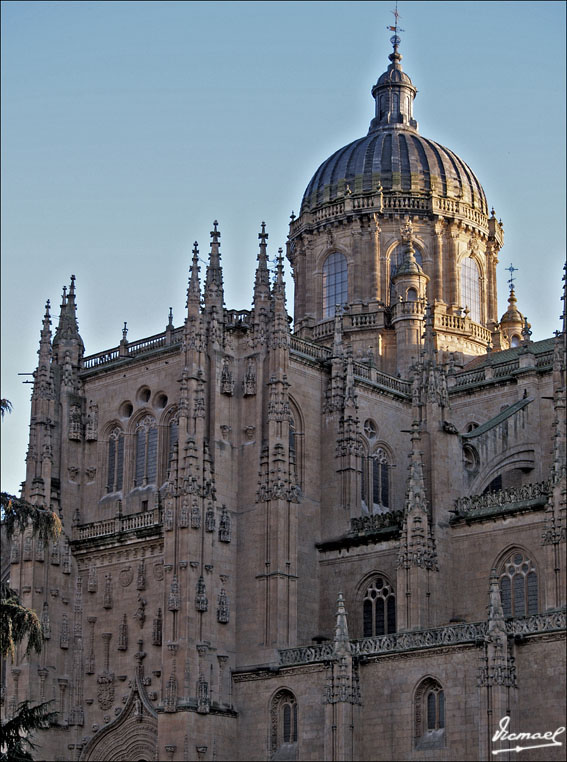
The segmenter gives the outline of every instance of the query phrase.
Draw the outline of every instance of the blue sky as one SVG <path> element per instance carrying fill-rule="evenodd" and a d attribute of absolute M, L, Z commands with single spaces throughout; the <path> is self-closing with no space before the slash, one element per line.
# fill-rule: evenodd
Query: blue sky
<path fill-rule="evenodd" d="M 2 489 L 16 492 L 23 477 L 31 390 L 17 373 L 33 372 L 45 300 L 51 299 L 55 322 L 62 288 L 73 272 L 77 279 L 79 325 L 89 354 L 119 344 L 123 322 L 128 321 L 130 341 L 164 330 L 170 305 L 176 326 L 182 322 L 191 245 L 196 239 L 206 260 L 213 219 L 219 219 L 227 307 L 249 307 L 260 222 L 267 221 L 271 257 L 285 243 L 290 212 L 297 211 L 306 185 L 319 164 L 340 146 L 366 134 L 374 110 L 370 90 L 388 62 L 392 2 L 3 2 L 2 11 L 2 393 L 16 408 L 2 423 Z M 419 90 L 414 109 L 421 134 L 453 149 L 474 169 L 505 227 L 505 241 L 499 264 L 499 310 L 506 308 L 508 264 L 515 263 L 518 305 L 531 321 L 535 340 L 546 337 L 559 327 L 562 264 L 565 257 L 565 4 L 561 2 L 400 2 L 403 66 Z"/>

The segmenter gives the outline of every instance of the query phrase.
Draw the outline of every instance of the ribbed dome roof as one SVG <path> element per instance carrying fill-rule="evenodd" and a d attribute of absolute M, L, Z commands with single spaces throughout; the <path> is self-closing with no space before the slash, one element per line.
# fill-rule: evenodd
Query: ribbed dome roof
<path fill-rule="evenodd" d="M 462 200 L 488 215 L 488 209 L 485 194 L 479 181 L 468 165 L 450 150 L 431 140 L 424 138 L 414 130 L 397 127 L 383 127 L 338 150 L 319 167 L 306 189 L 302 203 L 302 212 L 343 196 L 348 185 L 353 193 L 374 191 L 379 182 L 384 191 L 419 192 L 435 192 L 440 196 Z"/>
<path fill-rule="evenodd" d="M 470 168 L 455 153 L 435 142 L 422 137 L 417 130 L 417 123 L 413 118 L 413 101 L 417 92 L 409 76 L 401 68 L 401 57 L 397 49 L 399 38 L 393 37 L 394 52 L 389 56 L 391 63 L 371 90 L 376 102 L 376 116 L 371 122 L 368 134 L 338 150 L 319 167 L 307 187 L 302 202 L 301 212 L 314 209 L 325 203 L 332 202 L 348 193 L 372 193 L 380 184 L 384 193 L 393 192 L 424 194 L 434 193 L 441 197 L 463 201 L 487 216 L 488 210 L 485 194 L 480 183 Z"/>

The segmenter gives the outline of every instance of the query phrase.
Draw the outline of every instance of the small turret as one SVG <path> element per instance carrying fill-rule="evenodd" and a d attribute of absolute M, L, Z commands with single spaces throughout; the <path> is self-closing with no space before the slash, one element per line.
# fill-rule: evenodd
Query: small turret
<path fill-rule="evenodd" d="M 199 314 L 201 297 L 199 271 L 200 273 L 198 244 L 196 240 L 192 251 L 193 255 L 187 294 L 187 301 L 186 306 L 188 311 L 188 315 L 195 317 Z"/>
<path fill-rule="evenodd" d="M 260 242 L 259 247 L 259 252 L 257 258 L 258 263 L 255 276 L 254 295 L 254 305 L 258 306 L 260 302 L 265 302 L 269 300 L 270 288 L 267 249 L 267 243 L 268 235 L 266 232 L 266 225 L 263 221 L 261 224 L 261 231 L 258 236 Z"/>
<path fill-rule="evenodd" d="M 204 298 L 206 308 L 216 307 L 219 314 L 222 312 L 224 301 L 223 278 L 222 269 L 220 262 L 221 257 L 220 252 L 220 239 L 221 235 L 218 229 L 218 222 L 216 219 L 213 224 L 213 231 L 210 232 L 211 240 L 211 246 L 205 281 Z"/>
<path fill-rule="evenodd" d="M 524 325 L 524 317 L 517 307 L 517 301 L 513 285 L 510 290 L 510 294 L 508 300 L 508 307 L 506 311 L 502 316 L 500 322 L 500 327 L 502 332 L 508 340 L 511 347 L 517 347 L 521 345 L 522 337 L 522 332 Z"/>
<path fill-rule="evenodd" d="M 78 367 L 84 353 L 84 344 L 80 335 L 78 325 L 76 314 L 75 281 L 75 275 L 71 275 L 71 281 L 68 293 L 66 287 L 63 288 L 60 316 L 58 326 L 53 341 L 53 349 L 55 358 L 58 363 L 62 365 L 67 354 L 69 354 L 71 364 L 74 368 Z"/>

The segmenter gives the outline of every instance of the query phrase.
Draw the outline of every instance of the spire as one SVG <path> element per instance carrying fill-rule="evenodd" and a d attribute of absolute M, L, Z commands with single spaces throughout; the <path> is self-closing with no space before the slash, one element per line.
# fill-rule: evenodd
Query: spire
<path fill-rule="evenodd" d="M 52 336 L 51 331 L 50 300 L 47 300 L 45 307 L 45 311 L 40 336 L 40 343 L 38 353 L 39 356 L 38 367 L 42 366 L 49 367 L 52 352 L 51 343 Z"/>
<path fill-rule="evenodd" d="M 392 125 L 397 125 L 416 130 L 418 126 L 416 121 L 413 117 L 413 102 L 417 91 L 410 78 L 401 68 L 402 55 L 398 52 L 401 41 L 398 33 L 403 31 L 398 24 L 399 15 L 397 9 L 393 12 L 395 17 L 395 25 L 386 28 L 394 33 L 390 40 L 394 50 L 389 56 L 390 64 L 386 72 L 382 74 L 372 89 L 372 95 L 375 100 L 375 116 L 370 125 L 369 132 Z"/>
<path fill-rule="evenodd" d="M 337 602 L 336 621 L 334 639 L 334 652 L 336 656 L 346 655 L 351 653 L 351 648 L 348 631 L 347 614 L 343 594 L 339 591 Z"/>
<path fill-rule="evenodd" d="M 425 310 L 425 328 L 423 336 L 424 343 L 423 346 L 423 353 L 427 359 L 428 359 L 435 365 L 436 358 L 435 337 L 433 311 L 432 305 L 428 303 Z"/>
<path fill-rule="evenodd" d="M 286 296 L 285 293 L 284 268 L 283 255 L 283 250 L 280 246 L 278 250 L 278 255 L 276 259 L 276 274 L 274 282 L 273 291 L 274 296 L 277 297 L 283 298 L 284 304 Z"/>
<path fill-rule="evenodd" d="M 265 231 L 266 226 L 265 222 L 261 222 L 261 231 L 258 236 L 260 242 L 259 247 L 259 252 L 257 257 L 258 265 L 256 270 L 254 292 L 254 303 L 269 298 L 270 285 L 269 278 L 267 247 L 267 243 L 268 235 Z"/>
<path fill-rule="evenodd" d="M 219 309 L 222 309 L 224 301 L 223 283 L 222 268 L 220 262 L 220 238 L 221 234 L 218 230 L 218 223 L 216 219 L 213 224 L 213 231 L 210 232 L 211 240 L 211 246 L 206 275 L 205 290 L 205 304 L 208 306 L 215 306 Z"/>
<path fill-rule="evenodd" d="M 199 261 L 199 251 L 197 241 L 195 241 L 192 252 L 193 254 L 188 288 L 187 293 L 187 300 L 186 307 L 190 311 L 198 313 L 201 299 L 199 274 L 200 270 Z"/>
<path fill-rule="evenodd" d="M 58 326 L 53 341 L 54 350 L 63 344 L 69 349 L 72 347 L 78 348 L 78 352 L 72 358 L 73 365 L 78 365 L 79 359 L 84 351 L 84 345 L 79 332 L 76 311 L 75 275 L 71 275 L 69 291 L 64 285 L 62 296 L 61 308 Z"/>
<path fill-rule="evenodd" d="M 490 578 L 490 584 L 488 614 L 488 632 L 490 636 L 502 635 L 506 638 L 506 630 L 499 583 L 498 577 L 496 569 L 492 568 Z"/>

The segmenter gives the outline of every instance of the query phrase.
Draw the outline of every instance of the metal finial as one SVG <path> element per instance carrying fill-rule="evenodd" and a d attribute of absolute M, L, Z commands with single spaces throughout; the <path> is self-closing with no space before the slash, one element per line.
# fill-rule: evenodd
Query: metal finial
<path fill-rule="evenodd" d="M 514 277 L 513 273 L 519 269 L 520 268 L 515 268 L 512 263 L 511 263 L 509 267 L 504 269 L 510 272 L 510 277 L 507 282 L 509 285 L 510 291 L 514 291 Z"/>
<path fill-rule="evenodd" d="M 122 333 L 123 341 L 126 341 L 127 339 L 127 335 L 128 331 L 127 326 L 127 322 L 124 322 L 124 325 Z"/>
<path fill-rule="evenodd" d="M 169 309 L 168 324 L 169 326 L 173 327 L 173 311 L 171 306 Z"/>
<path fill-rule="evenodd" d="M 397 0 L 396 1 L 395 10 L 391 11 L 394 16 L 395 22 L 394 26 L 387 26 L 386 28 L 390 31 L 394 32 L 394 35 L 390 39 L 390 41 L 394 49 L 394 53 L 397 57 L 398 51 L 398 47 L 401 41 L 400 36 L 399 38 L 398 33 L 406 31 L 399 27 L 398 23 L 400 16 L 398 9 L 398 4 Z"/>

